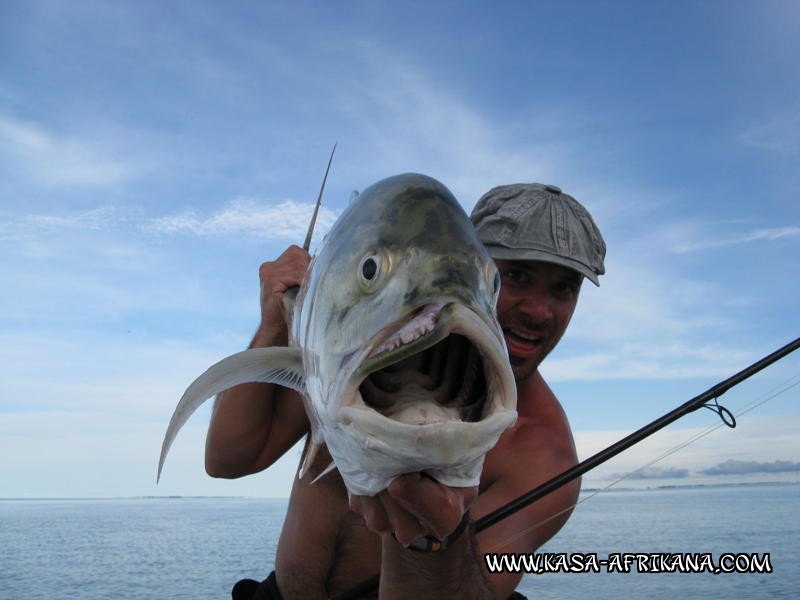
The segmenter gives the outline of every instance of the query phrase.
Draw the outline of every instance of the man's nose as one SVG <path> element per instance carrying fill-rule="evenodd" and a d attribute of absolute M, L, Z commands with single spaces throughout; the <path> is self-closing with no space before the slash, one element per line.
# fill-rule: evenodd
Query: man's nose
<path fill-rule="evenodd" d="M 540 290 L 535 290 L 525 296 L 519 305 L 519 310 L 534 321 L 539 322 L 547 320 L 552 316 L 552 310 L 550 302 L 550 298 L 548 294 Z"/>

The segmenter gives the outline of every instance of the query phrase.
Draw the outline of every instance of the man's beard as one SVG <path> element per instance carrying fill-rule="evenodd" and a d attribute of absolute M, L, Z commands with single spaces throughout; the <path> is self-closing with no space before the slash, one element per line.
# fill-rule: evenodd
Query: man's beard
<path fill-rule="evenodd" d="M 512 371 L 516 382 L 520 383 L 531 377 L 535 373 L 537 372 L 539 366 L 548 353 L 541 357 L 542 358 L 531 365 L 525 363 L 529 362 L 527 359 L 509 356 L 509 361 L 512 367 Z"/>

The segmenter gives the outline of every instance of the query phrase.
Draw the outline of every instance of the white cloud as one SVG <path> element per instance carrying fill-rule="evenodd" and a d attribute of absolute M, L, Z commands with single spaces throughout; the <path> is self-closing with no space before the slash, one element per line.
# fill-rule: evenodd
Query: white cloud
<path fill-rule="evenodd" d="M 798 142 L 800 138 L 800 109 L 776 114 L 751 127 L 740 135 L 740 141 L 744 144 L 758 149 L 780 154 L 790 155 L 797 154 L 800 149 Z"/>
<path fill-rule="evenodd" d="M 716 376 L 737 370 L 753 356 L 739 345 L 727 345 L 718 341 L 723 334 L 736 329 L 737 324 L 730 310 L 732 303 L 743 301 L 740 297 L 728 297 L 716 283 L 696 281 L 681 271 L 670 273 L 663 269 L 666 264 L 655 257 L 639 258 L 636 253 L 617 247 L 613 262 L 598 289 L 587 283 L 582 291 L 575 314 L 564 338 L 552 356 L 543 363 L 542 372 L 548 380 L 656 379 Z M 650 261 L 663 267 L 660 273 L 649 267 Z M 619 244 L 631 244 L 621 239 Z"/>
<path fill-rule="evenodd" d="M 65 231 L 98 231 L 117 226 L 125 220 L 117 208 L 105 206 L 76 213 L 56 215 L 38 214 L 24 215 L 15 219 L 9 219 L 0 223 L 0 241 L 13 241 L 42 236 Z"/>
<path fill-rule="evenodd" d="M 758 242 L 768 242 L 800 237 L 800 226 L 783 226 L 785 227 L 762 228 L 753 230 L 730 236 L 713 239 L 705 239 L 698 241 L 685 241 L 672 246 L 669 251 L 679 254 L 695 252 L 701 250 L 721 248 L 723 247 Z"/>
<path fill-rule="evenodd" d="M 168 416 L 161 422 L 116 417 L 101 411 L 48 411 L 5 413 L 0 426 L 0 451 L 6 459 L 0 465 L 0 497 L 102 497 L 156 495 L 239 495 L 269 497 L 288 497 L 299 460 L 301 444 L 292 449 L 266 471 L 257 475 L 236 480 L 211 479 L 204 471 L 204 446 L 208 415 L 207 411 L 198 414 L 181 430 L 166 462 L 160 483 L 156 485 L 156 473 L 161 444 L 168 421 Z"/>
<path fill-rule="evenodd" d="M 107 144 L 88 139 L 55 134 L 36 124 L 0 115 L 0 155 L 19 166 L 33 182 L 49 187 L 68 186 L 102 186 L 129 180 L 139 171 L 131 162 L 115 157 Z"/>
<path fill-rule="evenodd" d="M 541 115 L 536 122 L 518 123 L 503 123 L 465 101 L 459 89 L 446 85 L 445 80 L 430 69 L 417 65 L 378 43 L 358 40 L 349 44 L 348 50 L 353 56 L 354 84 L 343 93 L 337 79 L 331 90 L 336 100 L 336 107 L 358 135 L 358 144 L 346 146 L 348 153 L 355 154 L 359 172 L 355 180 L 368 180 L 406 171 L 418 171 L 440 179 L 468 209 L 490 188 L 501 183 L 550 179 L 558 170 L 559 163 L 567 164 L 568 149 L 565 145 L 548 141 L 551 137 L 542 135 L 538 143 L 519 144 L 516 138 L 520 129 L 530 131 L 556 127 L 554 114 Z"/>
<path fill-rule="evenodd" d="M 82 232 L 114 230 L 123 227 L 131 227 L 159 235 L 170 235 L 186 233 L 199 236 L 245 236 L 261 239 L 301 241 L 305 236 L 313 213 L 314 204 L 287 200 L 275 205 L 251 198 L 241 198 L 233 201 L 220 211 L 204 217 L 193 211 L 157 217 L 146 217 L 137 211 L 110 206 L 106 206 L 71 214 L 30 214 L 0 222 L 0 241 L 14 241 L 47 236 L 53 234 L 74 231 Z M 336 213 L 322 205 L 319 212 L 315 229 L 315 239 L 319 239 L 330 229 L 336 218 Z"/>
<path fill-rule="evenodd" d="M 89 331 L 69 330 L 44 333 L 22 332 L 0 332 L 0 362 L 3 366 L 4 375 L 0 381 L 0 406 L 97 412 L 121 419 L 146 421 L 167 415 L 189 383 L 209 366 L 229 353 L 240 349 L 245 340 L 223 334 L 190 341 L 151 340 L 149 336 L 121 335 L 112 331 L 98 333 Z"/>
<path fill-rule="evenodd" d="M 152 232 L 162 234 L 187 233 L 202 236 L 220 236 L 243 235 L 256 238 L 274 240 L 278 239 L 296 241 L 305 237 L 314 209 L 314 203 L 297 203 L 289 199 L 279 204 L 267 204 L 252 198 L 239 198 L 220 211 L 207 217 L 200 217 L 195 210 L 175 215 L 155 218 L 144 224 L 144 228 Z M 319 238 L 331 227 L 336 217 L 335 213 L 323 205 L 319 212 L 315 229 L 315 238 Z"/>
<path fill-rule="evenodd" d="M 675 424 L 649 437 L 588 474 L 586 478 L 595 482 L 608 482 L 617 478 L 620 473 L 625 474 L 649 465 L 657 459 L 662 459 L 652 465 L 659 468 L 688 469 L 691 475 L 729 459 L 760 461 L 795 460 L 800 452 L 800 438 L 796 433 L 800 423 L 800 416 L 769 417 L 747 415 L 737 420 L 737 428 L 717 427 L 713 421 L 708 427 L 681 427 Z M 580 461 L 589 458 L 632 432 L 625 430 L 607 430 L 603 431 L 576 431 L 575 437 Z M 693 442 L 684 446 L 687 442 L 696 438 Z M 696 437 L 706 432 L 705 437 Z"/>
<path fill-rule="evenodd" d="M 647 380 L 656 379 L 681 379 L 714 377 L 735 372 L 750 360 L 751 354 L 743 350 L 729 348 L 719 344 L 696 345 L 688 341 L 668 342 L 658 345 L 646 342 L 623 341 L 623 343 L 595 352 L 590 351 L 579 356 L 566 358 L 550 357 L 542 366 L 541 370 L 546 379 L 554 381 L 625 379 Z M 630 340 L 631 332 L 619 338 Z"/>

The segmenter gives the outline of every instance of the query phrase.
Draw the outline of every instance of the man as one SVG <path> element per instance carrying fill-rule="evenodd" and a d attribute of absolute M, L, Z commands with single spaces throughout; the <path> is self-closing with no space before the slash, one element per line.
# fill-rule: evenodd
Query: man
<path fill-rule="evenodd" d="M 573 315 L 583 276 L 597 285 L 604 268 L 605 244 L 591 216 L 579 203 L 555 186 L 520 184 L 494 188 L 481 198 L 471 215 L 479 236 L 496 262 L 502 278 L 497 309 L 518 391 L 518 420 L 487 454 L 478 488 L 449 488 L 417 472 L 399 477 L 375 497 L 349 496 L 337 472 L 310 483 L 331 461 L 326 451 L 320 451 L 308 476 L 295 480 L 277 552 L 275 572 L 262 584 L 239 582 L 233 597 L 327 599 L 348 589 L 381 571 L 381 598 L 521 598 L 513 591 L 522 576 L 518 573 L 489 573 L 483 562 L 484 552 L 532 552 L 563 527 L 576 500 L 580 483 L 575 481 L 476 536 L 464 523 L 481 517 L 577 463 L 570 427 L 559 403 L 539 373 L 538 366 L 559 341 Z M 238 477 L 266 469 L 310 429 L 301 400 L 290 390 L 269 384 L 243 384 L 224 393 L 216 403 L 207 438 L 206 467 L 211 476 Z M 261 265 L 261 324 L 250 347 L 286 345 L 288 333 L 281 302 L 284 291 L 300 283 L 311 258 L 298 247 L 290 247 L 275 261 Z M 413 551 L 425 537 L 447 543 L 429 545 L 430 552 Z"/>

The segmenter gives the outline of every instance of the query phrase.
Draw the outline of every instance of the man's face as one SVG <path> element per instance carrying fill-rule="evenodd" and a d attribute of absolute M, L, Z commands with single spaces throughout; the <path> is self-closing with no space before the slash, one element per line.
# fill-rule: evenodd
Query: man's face
<path fill-rule="evenodd" d="M 512 370 L 517 381 L 521 381 L 531 376 L 545 357 L 556 345 L 565 331 L 576 306 L 583 276 L 576 271 L 556 264 L 538 261 L 512 261 L 496 259 L 496 263 L 501 276 L 501 285 L 497 307 L 498 319 L 504 333 Z"/>

